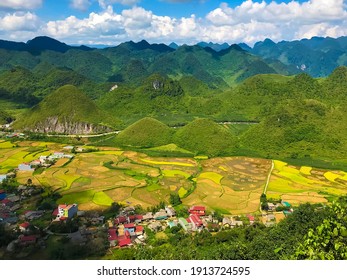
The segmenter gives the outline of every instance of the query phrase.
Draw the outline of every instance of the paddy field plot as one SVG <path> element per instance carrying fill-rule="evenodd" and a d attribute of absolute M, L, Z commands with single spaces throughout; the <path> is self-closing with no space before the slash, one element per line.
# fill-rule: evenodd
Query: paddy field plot
<path fill-rule="evenodd" d="M 306 202 L 317 203 L 322 203 L 327 202 L 329 197 L 334 196 L 338 196 L 347 194 L 347 181 L 344 179 L 347 173 L 340 171 L 319 170 L 311 167 L 303 166 L 301 167 L 291 166 L 284 162 L 274 160 L 275 166 L 271 176 L 267 194 L 267 198 L 283 199 L 294 205 Z"/>

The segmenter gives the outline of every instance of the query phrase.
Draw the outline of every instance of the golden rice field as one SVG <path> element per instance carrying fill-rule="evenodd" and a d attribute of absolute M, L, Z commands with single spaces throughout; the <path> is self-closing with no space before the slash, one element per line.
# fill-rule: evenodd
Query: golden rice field
<path fill-rule="evenodd" d="M 26 183 L 30 177 L 34 184 L 49 187 L 63 195 L 58 203 L 78 203 L 83 210 L 94 209 L 104 209 L 114 202 L 119 202 L 128 205 L 140 205 L 145 208 L 155 205 L 162 201 L 168 202 L 170 193 L 177 192 L 185 206 L 198 205 L 203 205 L 212 210 L 218 210 L 226 214 L 244 214 L 257 212 L 259 208 L 259 199 L 264 189 L 267 178 L 271 169 L 272 160 L 242 157 L 228 157 L 210 158 L 206 157 L 186 158 L 150 157 L 145 154 L 132 151 L 123 151 L 112 148 L 102 147 L 98 151 L 76 154 L 73 160 L 61 159 L 54 165 L 40 172 L 17 172 L 17 178 L 20 183 Z M 267 197 L 286 200 L 294 205 L 307 202 L 314 203 L 318 202 L 325 203 L 331 197 L 347 194 L 347 172 L 328 170 L 320 170 L 307 166 L 291 166 L 284 162 L 275 160 L 267 192 Z M 29 162 L 36 159 L 41 155 L 48 155 L 57 151 L 63 151 L 63 144 L 22 141 L 14 144 L 7 141 L 0 141 L 0 174 L 5 173 L 24 162 Z"/>

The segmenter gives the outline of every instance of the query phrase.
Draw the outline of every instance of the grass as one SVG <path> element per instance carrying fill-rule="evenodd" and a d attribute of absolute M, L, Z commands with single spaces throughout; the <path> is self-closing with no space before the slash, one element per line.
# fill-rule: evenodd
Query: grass
<path fill-rule="evenodd" d="M 220 184 L 222 179 L 223 179 L 223 176 L 217 173 L 213 172 L 204 172 L 200 174 L 199 178 L 205 178 L 211 180 L 217 184 Z"/>

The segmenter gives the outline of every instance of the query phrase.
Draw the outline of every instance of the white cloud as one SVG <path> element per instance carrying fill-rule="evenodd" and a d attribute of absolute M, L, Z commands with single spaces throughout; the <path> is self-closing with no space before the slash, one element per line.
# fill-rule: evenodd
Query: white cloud
<path fill-rule="evenodd" d="M 70 4 L 72 8 L 83 11 L 86 11 L 88 9 L 91 4 L 91 0 L 71 0 L 71 4 Z"/>
<path fill-rule="evenodd" d="M 25 30 L 34 30 L 37 26 L 36 35 L 48 35 L 69 43 L 77 43 L 92 44 L 96 43 L 109 44 L 115 44 L 125 41 L 132 40 L 137 41 L 145 39 L 151 42 L 161 42 L 168 43 L 172 42 L 193 44 L 200 41 L 227 42 L 232 43 L 245 42 L 251 45 L 257 41 L 270 38 L 275 41 L 308 38 L 315 36 L 329 36 L 334 37 L 347 35 L 347 16 L 346 7 L 343 0 L 312 0 L 301 3 L 294 0 L 288 3 L 266 2 L 257 2 L 250 0 L 243 1 L 240 5 L 233 8 L 226 3 L 222 3 L 218 8 L 211 11 L 204 17 L 198 17 L 194 15 L 179 18 L 157 15 L 150 11 L 136 5 L 140 0 L 71 0 L 75 7 L 87 7 L 92 1 L 99 2 L 103 9 L 99 12 L 93 12 L 84 18 L 79 18 L 71 16 L 61 20 L 52 20 L 48 22 L 39 24 L 39 20 L 33 14 L 9 14 L 1 19 L 0 29 L 13 30 L 20 30 L 20 26 Z M 134 5 L 119 11 L 114 11 L 112 5 L 117 2 L 126 5 Z M 18 37 L 26 34 L 18 32 Z M 12 32 L 10 36 L 15 36 L 17 32 Z M 28 19 L 29 15 L 33 17 L 30 22 Z M 22 18 L 27 18 L 26 24 L 22 23 L 26 21 Z"/>
<path fill-rule="evenodd" d="M 35 9 L 41 6 L 43 1 L 44 0 L 1 0 L 0 3 L 0 8 L 3 8 L 17 10 L 28 10 Z"/>
<path fill-rule="evenodd" d="M 34 14 L 29 12 L 26 13 L 19 12 L 12 14 L 8 14 L 1 18 L 0 17 L 0 22 L 1 30 L 6 31 L 34 31 L 38 29 L 40 25 L 40 21 L 38 17 Z"/>

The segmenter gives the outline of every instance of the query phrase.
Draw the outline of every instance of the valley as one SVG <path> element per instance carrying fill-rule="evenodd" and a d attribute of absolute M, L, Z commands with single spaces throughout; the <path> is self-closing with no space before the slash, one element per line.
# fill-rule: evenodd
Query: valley
<path fill-rule="evenodd" d="M 162 201 L 169 203 L 170 193 L 178 193 L 184 206 L 203 205 L 212 211 L 217 211 L 226 215 L 259 213 L 260 197 L 264 190 L 271 167 L 271 160 L 245 157 L 153 157 L 141 152 L 129 151 L 106 147 L 88 147 L 89 151 L 82 147 L 67 147 L 62 144 L 50 142 L 35 142 L 27 141 L 11 143 L 3 140 L 0 144 L 0 173 L 6 174 L 24 162 L 31 162 L 42 156 L 46 156 L 55 152 L 66 152 L 70 153 L 72 149 L 77 150 L 71 159 L 60 159 L 53 165 L 47 168 L 40 168 L 34 171 L 17 171 L 17 179 L 19 184 L 25 184 L 29 178 L 34 185 L 48 189 L 61 195 L 57 203 L 64 204 L 78 203 L 79 209 L 87 211 L 92 209 L 102 211 L 111 206 L 114 202 L 130 206 L 140 205 L 144 209 L 157 205 Z M 335 170 L 323 170 L 306 166 L 294 166 L 274 159 L 274 168 L 270 175 L 270 179 L 266 192 L 268 200 L 284 200 L 295 206 L 305 202 L 316 203 L 326 203 L 339 196 L 347 195 L 347 172 Z"/>
<path fill-rule="evenodd" d="M 269 40 L 257 43 L 252 48 L 244 44 L 234 45 L 222 44 L 170 45 L 128 41 L 113 47 L 98 49 L 82 46 L 69 46 L 52 38 L 40 36 L 25 43 L 0 41 L 0 141 L 0 259 L 230 259 L 280 259 L 323 258 L 346 259 L 346 226 L 345 211 L 347 192 L 347 93 L 347 66 L 345 58 L 346 38 L 325 38 L 275 43 Z M 317 57 L 334 55 L 320 65 Z M 332 238 L 317 242 L 324 232 Z M 305 55 L 296 53 L 292 46 L 297 46 Z M 314 251 L 306 244 L 318 244 Z"/>

